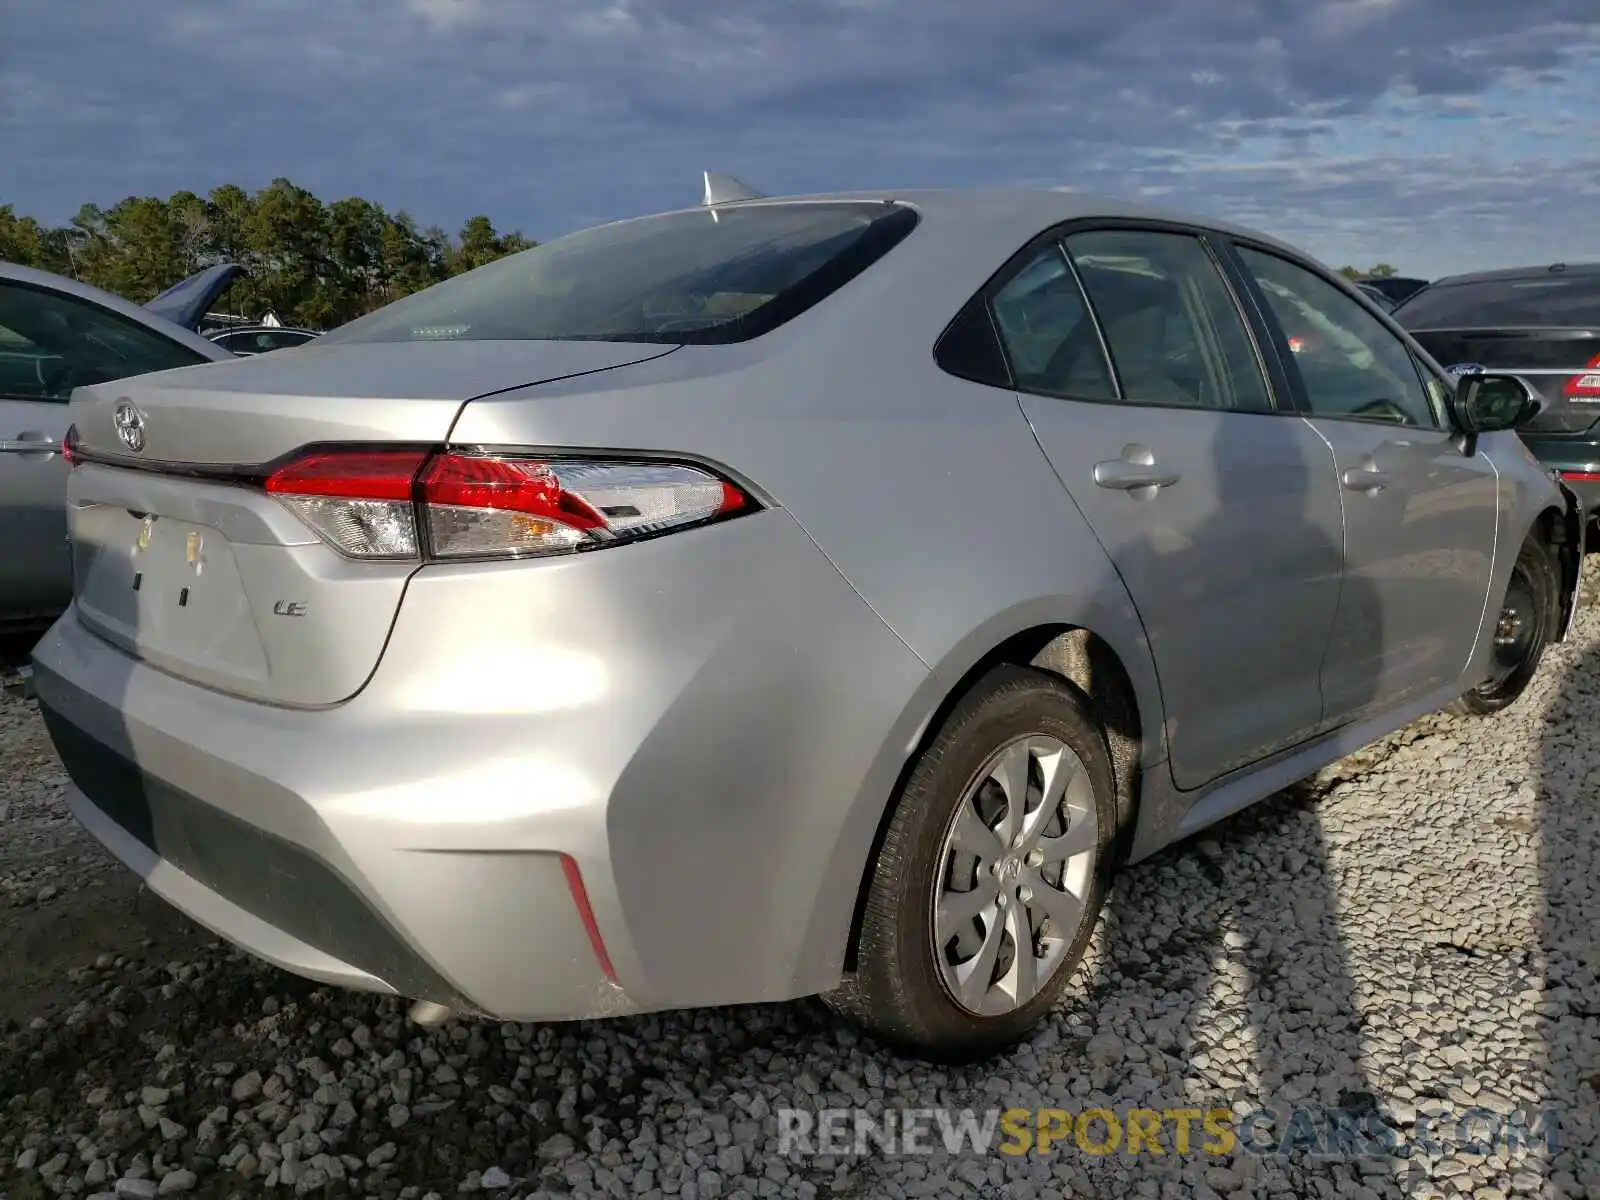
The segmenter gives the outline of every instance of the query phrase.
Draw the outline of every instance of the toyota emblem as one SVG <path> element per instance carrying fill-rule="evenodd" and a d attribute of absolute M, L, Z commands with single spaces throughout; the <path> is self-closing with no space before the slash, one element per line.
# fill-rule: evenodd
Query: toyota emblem
<path fill-rule="evenodd" d="M 136 453 L 142 451 L 145 445 L 145 418 L 142 412 L 130 402 L 125 400 L 117 404 L 114 413 L 113 420 L 118 438 L 127 449 Z"/>

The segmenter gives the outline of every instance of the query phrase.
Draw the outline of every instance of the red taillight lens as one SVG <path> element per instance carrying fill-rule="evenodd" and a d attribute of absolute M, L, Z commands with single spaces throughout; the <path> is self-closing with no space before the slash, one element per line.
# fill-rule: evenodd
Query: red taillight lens
<path fill-rule="evenodd" d="M 341 497 L 395 501 L 411 501 L 414 481 L 428 457 L 428 450 L 327 450 L 308 452 L 267 475 L 264 486 L 270 494 Z"/>
<path fill-rule="evenodd" d="M 432 555 L 447 558 L 549 553 L 644 536 L 715 519 L 745 507 L 749 500 L 739 489 L 699 467 L 676 463 L 622 463 L 593 460 L 548 460 L 451 454 L 440 455 L 429 465 L 421 485 Z"/>
<path fill-rule="evenodd" d="M 446 451 L 323 448 L 306 452 L 268 474 L 264 485 L 341 554 L 363 559 L 452 559 L 513 557 L 580 550 L 699 525 L 755 506 L 742 490 L 701 467 L 681 463 L 532 458 Z"/>
<path fill-rule="evenodd" d="M 1587 365 L 1583 373 L 1571 376 L 1563 388 L 1565 399 L 1600 400 L 1600 355 L 1596 355 Z"/>
<path fill-rule="evenodd" d="M 62 457 L 69 467 L 76 466 L 78 462 L 77 447 L 78 436 L 76 424 L 70 425 L 63 438 L 61 448 Z"/>
<path fill-rule="evenodd" d="M 544 461 L 444 454 L 433 460 L 422 480 L 423 499 L 431 505 L 518 513 L 554 521 L 577 530 L 601 529 L 606 521 L 576 494 L 564 490 L 555 469 Z"/>

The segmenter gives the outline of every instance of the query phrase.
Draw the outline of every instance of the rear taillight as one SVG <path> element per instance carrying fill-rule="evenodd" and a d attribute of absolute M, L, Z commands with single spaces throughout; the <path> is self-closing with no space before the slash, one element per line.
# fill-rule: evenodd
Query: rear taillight
<path fill-rule="evenodd" d="M 1571 376 L 1564 386 L 1563 393 L 1566 399 L 1592 401 L 1600 400 L 1600 355 L 1596 355 L 1587 365 L 1583 373 Z"/>
<path fill-rule="evenodd" d="M 735 485 L 701 467 L 682 463 L 553 458 L 420 449 L 377 449 L 325 447 L 306 451 L 267 474 L 264 487 L 292 510 L 325 541 L 346 556 L 363 559 L 465 559 L 518 557 L 584 550 L 699 525 L 755 508 L 752 498 Z"/>
<path fill-rule="evenodd" d="M 415 558 L 420 554 L 413 499 L 414 481 L 428 459 L 427 450 L 326 450 L 308 451 L 268 474 L 264 486 L 334 548 L 351 557 L 374 559 Z"/>

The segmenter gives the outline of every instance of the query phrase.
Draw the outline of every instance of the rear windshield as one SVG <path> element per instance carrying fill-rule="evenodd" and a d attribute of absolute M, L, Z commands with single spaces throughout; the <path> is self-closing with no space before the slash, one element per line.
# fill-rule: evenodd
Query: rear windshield
<path fill-rule="evenodd" d="M 1408 329 L 1445 329 L 1497 327 L 1588 326 L 1600 325 L 1600 273 L 1563 277 L 1559 276 L 1492 280 L 1467 283 L 1435 285 L 1421 291 L 1395 309 L 1394 318 Z"/>
<path fill-rule="evenodd" d="M 769 331 L 825 298 L 894 247 L 918 222 L 912 209 L 881 202 L 817 202 L 740 206 L 650 216 L 584 230 L 483 266 L 393 303 L 323 336 L 323 343 L 405 342 L 427 340 L 592 340 L 671 343 L 722 343 L 743 341 Z"/>

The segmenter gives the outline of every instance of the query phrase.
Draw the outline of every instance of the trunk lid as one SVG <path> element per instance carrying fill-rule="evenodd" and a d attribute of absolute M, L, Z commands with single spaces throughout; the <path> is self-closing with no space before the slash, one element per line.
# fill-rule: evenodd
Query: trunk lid
<path fill-rule="evenodd" d="M 180 281 L 146 303 L 144 307 L 190 331 L 197 331 L 211 305 L 245 271 L 241 265 L 230 263 L 222 263 L 203 270 Z"/>
<path fill-rule="evenodd" d="M 70 405 L 81 460 L 70 476 L 68 502 L 76 618 L 99 636 L 151 665 L 215 690 L 274 704 L 313 707 L 337 703 L 357 692 L 375 667 L 415 563 L 348 560 L 322 541 L 286 507 L 254 485 L 262 466 L 315 442 L 443 444 L 466 401 L 499 391 L 628 365 L 669 353 L 673 346 L 599 342 L 439 342 L 317 345 L 79 388 Z"/>
<path fill-rule="evenodd" d="M 1411 330 L 1412 336 L 1444 367 L 1474 366 L 1517 373 L 1539 389 L 1547 406 L 1524 430 L 1534 434 L 1578 434 L 1588 431 L 1600 418 L 1600 409 L 1593 401 L 1573 403 L 1566 393 L 1567 384 L 1600 355 L 1600 326 L 1558 327 L 1429 329 Z"/>

